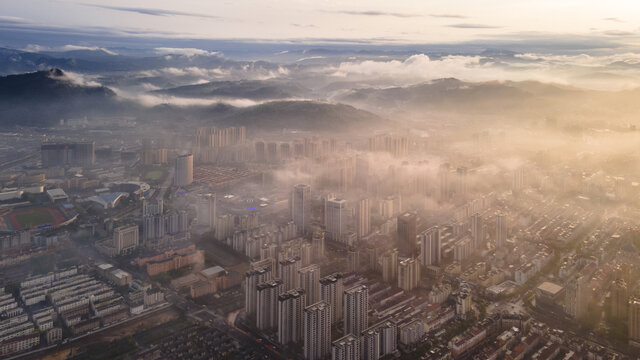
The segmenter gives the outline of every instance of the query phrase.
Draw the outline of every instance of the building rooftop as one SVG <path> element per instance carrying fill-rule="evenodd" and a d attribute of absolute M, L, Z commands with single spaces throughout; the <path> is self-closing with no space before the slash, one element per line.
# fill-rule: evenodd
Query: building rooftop
<path fill-rule="evenodd" d="M 48 190 L 47 189 L 47 193 L 50 198 L 55 201 L 55 200 L 66 199 L 68 198 L 67 194 L 63 190 L 59 188 L 57 188 Z"/>
<path fill-rule="evenodd" d="M 557 295 L 563 289 L 562 286 L 549 282 L 544 282 L 538 286 L 537 289 L 541 291 L 545 292 L 553 296 Z"/>
<path fill-rule="evenodd" d="M 130 277 L 131 275 L 127 272 L 120 269 L 115 269 L 117 270 L 113 270 L 112 273 L 116 278 L 121 279 L 126 277 Z"/>
<path fill-rule="evenodd" d="M 107 263 L 103 263 L 103 264 L 98 265 L 98 268 L 101 270 L 107 270 L 113 268 L 113 265 Z"/>
<path fill-rule="evenodd" d="M 224 273 L 225 271 L 225 269 L 219 266 L 215 266 L 208 268 L 201 271 L 201 273 L 207 277 L 215 277 L 219 275 L 220 273 Z"/>

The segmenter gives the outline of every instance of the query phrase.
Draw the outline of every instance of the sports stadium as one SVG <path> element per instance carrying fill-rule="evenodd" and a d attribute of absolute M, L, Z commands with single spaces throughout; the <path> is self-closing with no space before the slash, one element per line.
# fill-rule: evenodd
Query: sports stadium
<path fill-rule="evenodd" d="M 37 230 L 60 227 L 72 223 L 77 217 L 77 213 L 65 209 L 63 205 L 32 205 L 30 206 L 18 207 L 0 210 L 0 231 L 14 231 Z"/>

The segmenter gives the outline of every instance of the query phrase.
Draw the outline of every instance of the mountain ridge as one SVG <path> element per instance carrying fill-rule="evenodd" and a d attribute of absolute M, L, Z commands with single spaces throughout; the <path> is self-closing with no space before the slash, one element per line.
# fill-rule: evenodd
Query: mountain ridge
<path fill-rule="evenodd" d="M 310 90 L 296 83 L 282 81 L 266 80 L 247 80 L 231 81 L 228 80 L 224 81 L 213 81 L 201 84 L 187 85 L 152 91 L 152 93 L 194 98 L 221 97 L 228 97 L 243 98 L 255 100 L 280 99 L 291 98 L 301 98 L 310 94 Z"/>

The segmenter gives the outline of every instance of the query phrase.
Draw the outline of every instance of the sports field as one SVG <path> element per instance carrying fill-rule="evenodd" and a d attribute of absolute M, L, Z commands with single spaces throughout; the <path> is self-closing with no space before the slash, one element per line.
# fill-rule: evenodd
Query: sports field
<path fill-rule="evenodd" d="M 66 221 L 65 217 L 60 210 L 52 207 L 29 207 L 25 208 L 17 209 L 5 216 L 10 220 L 5 223 L 9 223 L 14 230 L 23 230 L 44 225 L 48 225 L 55 226 Z"/>
<path fill-rule="evenodd" d="M 28 228 L 44 224 L 49 224 L 54 221 L 54 217 L 47 211 L 36 211 L 14 215 L 20 228 Z"/>
<path fill-rule="evenodd" d="M 159 170 L 150 170 L 152 171 L 148 171 L 145 175 L 145 179 L 150 180 L 156 181 L 160 180 L 163 176 L 163 171 Z"/>

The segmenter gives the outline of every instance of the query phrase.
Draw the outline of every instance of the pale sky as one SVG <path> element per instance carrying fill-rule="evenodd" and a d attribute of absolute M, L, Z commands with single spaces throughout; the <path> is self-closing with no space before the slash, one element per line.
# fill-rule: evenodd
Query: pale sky
<path fill-rule="evenodd" d="M 615 39 L 634 46 L 639 43 L 640 2 L 628 0 L 605 1 L 601 0 L 578 0 L 572 1 L 550 0 L 387 0 L 353 1 L 317 0 L 74 0 L 0 0 L 0 23 L 18 27 L 57 27 L 67 29 L 103 29 L 127 35 L 219 39 L 256 39 L 275 40 L 298 39 L 364 39 L 382 42 L 422 43 L 444 43 L 509 37 L 540 33 L 565 35 L 596 36 Z"/>

